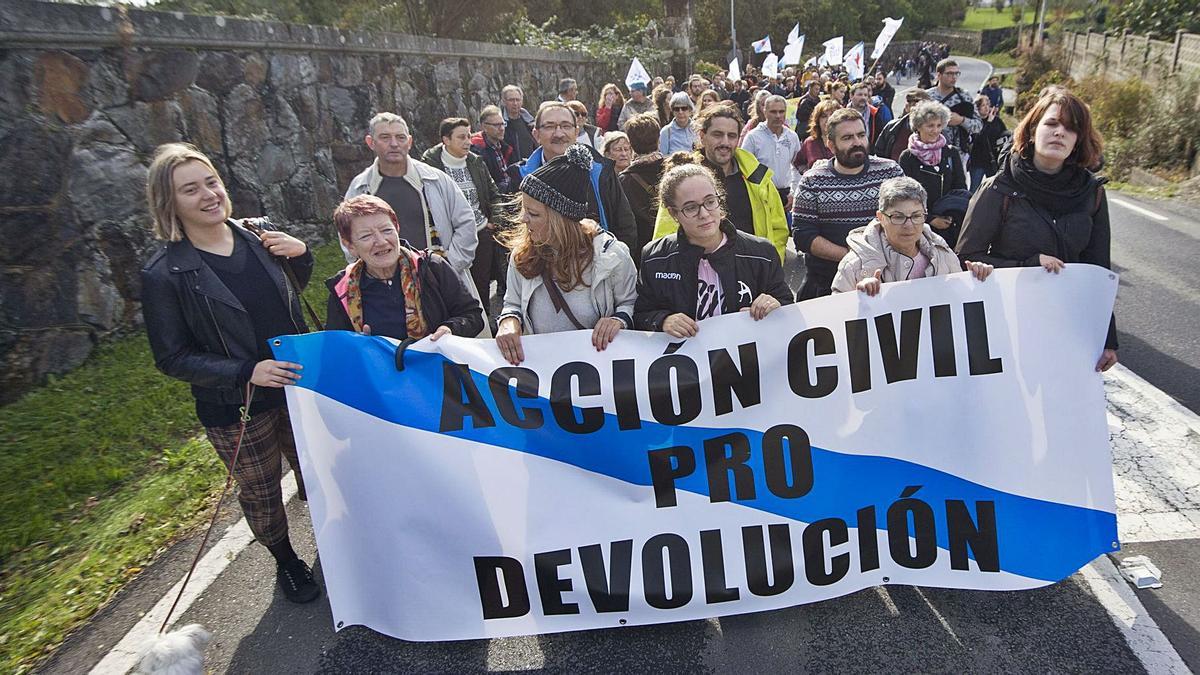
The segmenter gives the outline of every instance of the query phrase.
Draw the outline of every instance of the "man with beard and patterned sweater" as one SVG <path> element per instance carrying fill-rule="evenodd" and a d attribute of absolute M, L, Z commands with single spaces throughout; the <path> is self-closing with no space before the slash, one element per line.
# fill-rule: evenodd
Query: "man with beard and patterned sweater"
<path fill-rule="evenodd" d="M 806 279 L 796 297 L 801 301 L 831 294 L 831 286 L 840 261 L 848 253 L 846 238 L 850 231 L 868 224 L 876 215 L 879 185 L 885 180 L 902 176 L 903 172 L 897 163 L 889 159 L 869 156 L 867 133 L 862 114 L 852 108 L 842 108 L 831 114 L 826 126 L 826 144 L 834 155 L 833 159 L 819 160 L 801 177 L 793 198 L 792 232 L 796 249 L 805 255 Z"/>

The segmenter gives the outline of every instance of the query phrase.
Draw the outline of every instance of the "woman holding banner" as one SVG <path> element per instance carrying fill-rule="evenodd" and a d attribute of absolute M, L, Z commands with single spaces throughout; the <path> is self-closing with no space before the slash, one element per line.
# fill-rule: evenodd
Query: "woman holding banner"
<path fill-rule="evenodd" d="M 638 280 L 634 322 L 640 330 L 661 331 L 680 339 L 697 335 L 701 319 L 747 310 L 754 320 L 760 320 L 779 307 L 794 302 L 794 297 L 786 282 L 778 253 L 771 241 L 739 231 L 725 217 L 721 184 L 708 168 L 696 163 L 693 154 L 677 153 L 668 161 L 668 169 L 659 183 L 659 200 L 681 227 L 675 232 L 652 242 L 644 248 Z"/>
<path fill-rule="evenodd" d="M 268 344 L 270 337 L 307 332 L 298 296 L 312 273 L 313 258 L 304 242 L 271 228 L 265 219 L 233 221 L 231 204 L 222 181 L 210 159 L 190 144 L 171 143 L 159 146 L 149 167 L 146 191 L 155 236 L 167 245 L 153 256 L 141 272 L 143 315 L 156 366 L 166 375 L 190 383 L 197 415 L 212 445 L 237 482 L 239 501 L 252 534 L 276 559 L 277 583 L 289 601 L 300 603 L 315 600 L 321 592 L 307 564 L 292 549 L 282 495 L 282 458 L 294 469 L 301 497 L 305 494 L 283 388 L 301 379 L 300 364 L 275 360 Z"/>
<path fill-rule="evenodd" d="M 483 328 L 481 306 L 442 256 L 413 249 L 399 239 L 399 221 L 391 206 L 374 195 L 359 195 L 341 203 L 334 212 L 334 222 L 343 247 L 357 260 L 325 282 L 330 292 L 327 307 L 327 329 L 348 330 L 400 339 L 429 337 L 434 341 L 447 334 L 469 337 L 477 335 Z"/>
<path fill-rule="evenodd" d="M 1103 181 L 1088 169 L 1100 163 L 1103 142 L 1093 125 L 1087 104 L 1064 88 L 1054 88 L 1039 99 L 1014 130 L 1012 147 L 996 175 L 985 179 L 971 200 L 956 250 L 963 259 L 989 263 L 997 267 L 1041 266 L 1049 273 L 1062 273 L 1070 263 L 1089 263 L 1110 269 L 1110 223 Z M 1104 348 L 1095 369 L 1103 372 L 1117 363 L 1117 338 L 1114 321 L 1110 321 Z"/>
<path fill-rule="evenodd" d="M 856 288 L 869 296 L 876 296 L 882 283 L 917 279 L 961 272 L 963 267 L 947 242 L 925 222 L 927 194 L 920 182 L 908 176 L 883 181 L 880 185 L 876 218 L 867 225 L 851 231 L 847 237 L 848 253 L 842 258 L 832 285 L 833 293 L 852 291 Z M 993 265 L 972 261 L 965 265 L 979 281 L 985 280 L 993 270 Z"/>
<path fill-rule="evenodd" d="M 541 166 L 522 181 L 520 189 L 520 213 L 515 227 L 503 232 L 503 243 L 511 250 L 504 306 L 498 320 L 496 343 L 503 357 L 515 366 L 525 360 L 520 335 L 576 330 L 592 330 L 592 342 L 597 351 L 605 349 L 622 329 L 631 326 L 635 294 L 636 274 L 633 261 L 625 244 L 587 218 L 592 187 L 590 180 L 592 157 L 586 148 L 575 143 L 561 156 Z"/>

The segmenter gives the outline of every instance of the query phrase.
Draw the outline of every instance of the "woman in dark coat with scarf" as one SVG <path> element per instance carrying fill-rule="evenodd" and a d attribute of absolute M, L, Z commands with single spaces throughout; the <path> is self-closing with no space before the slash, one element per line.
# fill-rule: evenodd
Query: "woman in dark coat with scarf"
<path fill-rule="evenodd" d="M 927 193 L 926 211 L 930 214 L 929 224 L 952 248 L 956 245 L 961 225 L 962 212 L 960 206 L 956 216 L 948 215 L 945 209 L 934 209 L 939 201 L 953 190 L 967 190 L 966 176 L 961 155 L 957 147 L 948 144 L 942 132 L 950 118 L 950 110 L 942 104 L 932 101 L 922 101 L 914 106 L 908 118 L 913 132 L 909 137 L 908 146 L 900 155 L 898 162 L 905 175 L 918 181 Z"/>
<path fill-rule="evenodd" d="M 1100 163 L 1103 141 L 1092 124 L 1089 108 L 1081 99 L 1064 89 L 1055 89 L 1041 97 L 1016 128 L 1010 153 L 1001 159 L 1000 172 L 984 181 L 970 203 L 957 248 L 960 259 L 984 262 L 1000 267 L 1041 266 L 1048 272 L 1060 273 L 1067 263 L 1089 263 L 1110 269 L 1110 223 L 1103 180 L 1088 170 Z M 1117 363 L 1117 338 L 1114 321 L 1110 321 L 1104 349 L 1095 368 L 1103 372 Z"/>

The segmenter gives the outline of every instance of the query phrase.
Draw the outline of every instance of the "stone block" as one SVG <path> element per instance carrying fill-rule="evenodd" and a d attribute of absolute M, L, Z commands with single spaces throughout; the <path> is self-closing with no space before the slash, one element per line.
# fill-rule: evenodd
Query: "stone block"
<path fill-rule="evenodd" d="M 291 152 L 274 144 L 266 144 L 257 158 L 256 171 L 257 182 L 266 185 L 282 182 L 287 180 L 292 174 L 295 169 L 295 163 Z"/>
<path fill-rule="evenodd" d="M 40 110 L 45 115 L 55 117 L 64 123 L 71 124 L 83 121 L 91 114 L 91 107 L 81 94 L 88 79 L 89 71 L 88 65 L 74 55 L 61 51 L 44 52 L 37 60 L 34 69 L 34 85 Z"/>
<path fill-rule="evenodd" d="M 7 332 L 0 341 L 0 404 L 6 404 L 16 400 L 33 386 L 45 382 L 47 375 L 69 372 L 83 363 L 94 348 L 95 343 L 90 331 L 83 329 L 60 329 L 51 331 Z"/>
<path fill-rule="evenodd" d="M 124 106 L 108 109 L 105 114 L 142 153 L 150 155 L 160 144 L 184 140 L 186 126 L 182 108 L 177 101 L 159 101 L 149 103 L 137 102 Z"/>
<path fill-rule="evenodd" d="M 42 206 L 50 204 L 62 187 L 64 166 L 70 150 L 70 138 L 65 132 L 49 129 L 29 119 L 24 119 L 13 126 L 7 135 L 0 139 L 0 207 Z"/>
<path fill-rule="evenodd" d="M 231 156 L 236 157 L 248 155 L 254 157 L 269 136 L 263 103 L 258 93 L 247 84 L 238 84 L 223 101 L 225 128 L 226 152 Z"/>
<path fill-rule="evenodd" d="M 317 72 L 315 64 L 312 58 L 306 55 L 286 54 L 270 55 L 270 65 L 268 75 L 270 85 L 277 91 L 287 91 L 302 86 L 314 84 L 317 82 Z"/>
<path fill-rule="evenodd" d="M 193 87 L 180 94 L 178 101 L 183 114 L 187 139 L 209 156 L 223 153 L 223 143 L 218 104 L 214 97 L 202 89 Z"/>
<path fill-rule="evenodd" d="M 136 75 L 130 78 L 133 83 L 132 93 L 136 100 L 149 102 L 158 101 L 169 98 L 190 86 L 195 80 L 198 73 L 199 58 L 195 52 L 182 50 L 171 50 L 167 51 L 154 51 L 143 55 L 131 69 Z"/>
<path fill-rule="evenodd" d="M 247 79 L 246 67 L 241 58 L 232 52 L 220 51 L 206 53 L 201 57 L 196 80 L 196 85 L 205 90 L 218 95 L 225 95 L 235 86 Z"/>
<path fill-rule="evenodd" d="M 87 84 L 85 88 L 85 95 L 92 103 L 94 107 L 101 110 L 117 106 L 126 105 L 130 99 L 129 84 L 125 79 L 122 70 L 105 57 L 94 62 L 91 66 Z"/>
<path fill-rule="evenodd" d="M 65 166 L 66 179 L 65 192 L 66 200 L 80 225 L 85 231 L 100 224 L 125 221 L 143 212 L 144 206 L 142 196 L 145 189 L 147 170 L 133 151 L 127 148 L 103 144 L 75 148 Z"/>
<path fill-rule="evenodd" d="M 111 271 L 107 258 L 100 251 L 92 251 L 92 256 L 76 262 L 76 304 L 79 320 L 106 332 L 115 329 L 124 317 L 125 302 L 112 282 Z"/>

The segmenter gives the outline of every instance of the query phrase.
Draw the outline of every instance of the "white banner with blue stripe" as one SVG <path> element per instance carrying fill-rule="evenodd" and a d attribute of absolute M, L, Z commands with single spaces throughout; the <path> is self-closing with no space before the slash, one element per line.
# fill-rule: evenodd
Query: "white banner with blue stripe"
<path fill-rule="evenodd" d="M 492 340 L 447 338 L 410 345 L 397 370 L 395 341 L 335 331 L 273 339 L 276 358 L 303 363 L 303 378 L 287 391 L 319 553 L 336 627 L 363 625 L 391 636 L 420 641 L 483 638 L 688 620 L 778 608 L 833 598 L 882 583 L 994 590 L 1030 589 L 1059 581 L 1118 544 L 1102 377 L 1095 372 L 1117 288 L 1116 275 L 1095 266 L 1070 265 L 1058 276 L 1037 269 L 999 270 L 983 283 L 965 274 L 885 284 L 877 298 L 855 292 L 784 307 L 755 323 L 746 313 L 703 321 L 698 336 L 681 342 L 664 335 L 623 330 L 605 352 L 595 351 L 587 331 L 523 337 L 526 361 L 516 368 L 503 361 Z"/>

